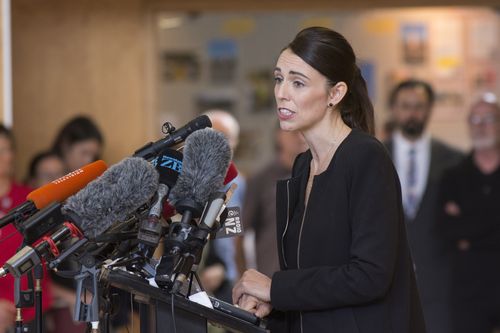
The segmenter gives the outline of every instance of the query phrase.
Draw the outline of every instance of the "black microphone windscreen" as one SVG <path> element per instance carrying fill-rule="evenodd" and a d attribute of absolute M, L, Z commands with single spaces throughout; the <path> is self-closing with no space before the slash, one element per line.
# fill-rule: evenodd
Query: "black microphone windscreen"
<path fill-rule="evenodd" d="M 168 148 L 163 151 L 154 159 L 151 162 L 156 168 L 159 174 L 159 183 L 167 185 L 171 189 L 175 185 L 179 175 L 181 173 L 182 167 L 183 154 L 181 152 Z"/>
<path fill-rule="evenodd" d="M 187 138 L 183 153 L 184 157 L 183 162 L 182 171 L 176 183 L 171 192 L 171 200 L 174 205 L 181 200 L 186 199 L 191 200 L 200 205 L 204 205 L 208 201 L 211 194 L 219 190 L 223 187 L 223 183 L 231 158 L 231 150 L 228 142 L 222 133 L 209 129 L 201 129 L 193 133 Z"/>
<path fill-rule="evenodd" d="M 90 183 L 75 195 L 69 198 L 63 208 L 63 213 L 70 217 L 85 235 L 91 239 L 105 231 L 113 224 L 118 221 L 123 221 L 132 213 L 151 199 L 158 187 L 158 173 L 150 163 L 141 158 L 132 157 L 125 159 L 109 168 L 98 178 Z"/>

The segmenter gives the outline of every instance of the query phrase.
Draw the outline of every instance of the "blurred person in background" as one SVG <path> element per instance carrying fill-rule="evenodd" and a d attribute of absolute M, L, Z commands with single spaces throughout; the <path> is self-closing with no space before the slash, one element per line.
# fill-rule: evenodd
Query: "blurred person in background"
<path fill-rule="evenodd" d="M 500 326 L 500 156 L 500 106 L 496 97 L 492 93 L 486 94 L 472 105 L 468 119 L 468 123 L 472 146 L 472 150 L 460 164 L 447 170 L 442 182 L 439 204 L 439 217 L 440 229 L 452 251 L 452 316 L 454 333 L 491 333 L 495 327 Z"/>
<path fill-rule="evenodd" d="M 34 156 L 29 165 L 28 172 L 26 179 L 26 183 L 29 187 L 33 188 L 37 188 L 42 186 L 48 183 L 65 175 L 66 167 L 63 161 L 60 156 L 56 153 L 52 151 L 44 151 Z"/>
<path fill-rule="evenodd" d="M 231 303 L 231 293 L 232 287 L 238 276 L 238 271 L 236 263 L 236 253 L 235 238 L 230 237 L 228 238 L 216 239 L 210 242 L 209 247 L 209 252 L 205 267 L 201 270 L 200 277 L 202 284 L 207 290 L 212 292 L 216 297 Z M 208 116 L 212 124 L 213 129 L 222 133 L 228 140 L 233 156 L 237 148 L 239 141 L 240 127 L 235 117 L 227 111 L 219 110 L 208 110 L 204 114 Z M 238 186 L 228 203 L 228 207 L 242 207 L 246 184 L 245 179 L 239 174 L 228 186 L 234 183 Z"/>
<path fill-rule="evenodd" d="M 51 309 L 45 313 L 44 322 L 44 329 L 46 333 L 56 333 L 63 332 L 82 333 L 86 331 L 86 324 L 73 321 L 72 313 L 76 298 L 74 291 L 72 289 L 72 280 L 68 279 L 63 279 L 51 272 L 50 273 L 53 279 L 59 282 L 52 281 L 51 285 L 51 289 L 53 297 L 53 303 Z M 44 151 L 35 155 L 30 162 L 26 182 L 31 188 L 37 188 L 42 186 L 65 175 L 66 173 L 66 165 L 60 156 L 56 153 L 52 151 Z"/>
<path fill-rule="evenodd" d="M 4 126 L 0 124 L 0 217 L 4 216 L 13 208 L 26 201 L 26 197 L 31 191 L 30 187 L 23 186 L 17 183 L 13 180 L 14 148 L 14 138 L 11 131 Z M 0 279 L 0 333 L 4 333 L 9 328 L 14 326 L 16 311 L 14 303 L 14 278 L 10 274 Z M 12 224 L 10 224 L 0 229 L 0 266 L 3 266 L 6 261 L 15 254 L 23 242 L 23 238 Z M 48 285 L 48 280 L 47 273 L 45 270 L 42 282 L 42 306 L 45 312 L 51 304 L 51 295 Z M 27 308 L 22 310 L 23 316 L 23 320 L 26 322 L 33 320 L 35 315 L 34 308 Z M 24 276 L 20 287 L 24 290 L 27 288 L 27 280 Z"/>
<path fill-rule="evenodd" d="M 70 172 L 75 170 L 99 159 L 101 154 L 104 143 L 103 137 L 98 127 L 90 118 L 83 116 L 78 116 L 68 121 L 61 129 L 55 139 L 52 149 L 55 152 L 62 158 L 66 166 L 66 172 Z"/>
<path fill-rule="evenodd" d="M 104 138 L 98 127 L 92 119 L 86 116 L 76 116 L 65 123 L 61 128 L 55 138 L 52 149 L 63 160 L 65 167 L 65 173 L 73 171 L 99 159 L 104 146 Z M 73 279 L 63 278 L 59 276 L 55 273 L 51 272 L 53 283 L 54 296 L 56 300 L 57 309 L 52 317 L 53 323 L 49 328 L 54 330 L 50 332 L 67 332 L 71 330 L 74 333 L 85 331 L 86 325 L 77 322 L 73 323 L 71 318 L 75 303 L 76 298 L 75 289 L 75 283 Z M 112 327 L 122 327 L 128 323 L 129 309 L 129 297 L 127 293 L 119 291 L 121 301 L 114 305 L 119 308 L 116 316 L 112 318 Z M 74 270 L 79 269 L 78 264 L 70 260 L 66 260 L 63 264 L 62 270 Z"/>
<path fill-rule="evenodd" d="M 411 251 L 427 329 L 428 333 L 451 333 L 449 294 L 450 269 L 449 255 L 442 240 L 438 235 L 436 216 L 439 182 L 445 169 L 458 163 L 463 155 L 458 151 L 431 137 L 426 130 L 431 114 L 435 98 L 434 90 L 427 82 L 416 80 L 408 80 L 400 83 L 394 88 L 389 97 L 389 105 L 392 119 L 395 126 L 392 136 L 385 144 L 391 154 L 401 182 L 404 212 L 409 243 Z"/>
<path fill-rule="evenodd" d="M 243 215 L 242 219 L 244 226 L 245 234 L 249 231 L 254 231 L 255 235 L 255 246 L 256 266 L 257 270 L 270 277 L 280 269 L 277 252 L 276 219 L 276 182 L 279 180 L 290 178 L 294 160 L 299 153 L 304 152 L 307 148 L 305 141 L 299 132 L 292 131 L 292 132 L 281 130 L 279 123 L 274 132 L 275 151 L 276 155 L 273 159 L 259 171 L 249 178 L 243 208 Z M 248 268 L 245 259 L 245 255 L 243 247 L 243 238 L 239 236 L 237 245 L 238 247 L 238 263 L 240 274 Z"/>

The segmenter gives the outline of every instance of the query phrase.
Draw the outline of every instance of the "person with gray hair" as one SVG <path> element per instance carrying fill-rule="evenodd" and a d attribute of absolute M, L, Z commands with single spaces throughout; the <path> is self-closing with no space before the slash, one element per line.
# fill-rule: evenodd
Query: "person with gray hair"
<path fill-rule="evenodd" d="M 215 239 L 209 247 L 211 254 L 208 256 L 215 255 L 215 257 L 207 258 L 208 264 L 201 272 L 200 277 L 203 285 L 206 290 L 214 292 L 217 297 L 230 302 L 231 300 L 231 290 L 233 283 L 238 279 L 238 271 L 236 261 L 236 249 L 235 238 L 225 238 L 221 239 Z M 210 119 L 213 129 L 224 134 L 228 141 L 233 155 L 238 146 L 239 140 L 240 127 L 238 122 L 232 114 L 223 110 L 214 109 L 204 112 Z M 242 207 L 246 184 L 245 180 L 240 174 L 230 184 L 226 184 L 229 188 L 234 182 L 237 186 L 228 204 L 228 207 Z M 220 259 L 221 263 L 216 260 Z"/>
<path fill-rule="evenodd" d="M 486 93 L 471 106 L 468 123 L 472 146 L 470 154 L 458 165 L 447 170 L 442 180 L 439 204 L 439 228 L 452 253 L 452 269 L 451 294 L 453 333 L 492 333 L 495 327 L 500 327 L 500 209 L 498 204 L 500 200 L 500 106 L 494 94 Z"/>

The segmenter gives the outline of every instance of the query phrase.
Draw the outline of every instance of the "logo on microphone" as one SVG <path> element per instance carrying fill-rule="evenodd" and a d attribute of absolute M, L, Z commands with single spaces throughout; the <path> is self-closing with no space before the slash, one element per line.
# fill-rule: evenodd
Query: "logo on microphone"
<path fill-rule="evenodd" d="M 178 173 L 180 173 L 182 169 L 182 161 L 173 157 L 164 155 L 163 156 L 155 158 L 151 162 L 153 166 L 158 167 L 167 168 L 172 170 Z"/>
<path fill-rule="evenodd" d="M 62 183 L 73 177 L 74 177 L 84 172 L 84 170 L 80 169 L 78 169 L 53 181 L 51 182 L 56 185 Z"/>
<path fill-rule="evenodd" d="M 223 224 L 222 228 L 216 233 L 216 238 L 224 238 L 233 237 L 239 235 L 243 233 L 243 227 L 240 215 L 240 211 L 239 207 L 228 207 L 228 212 L 227 217 Z"/>

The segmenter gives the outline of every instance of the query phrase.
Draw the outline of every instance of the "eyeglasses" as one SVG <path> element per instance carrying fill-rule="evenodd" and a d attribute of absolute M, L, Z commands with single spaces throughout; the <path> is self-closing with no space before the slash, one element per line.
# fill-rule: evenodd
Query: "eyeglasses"
<path fill-rule="evenodd" d="M 478 115 L 473 115 L 469 116 L 468 120 L 469 124 L 477 126 L 483 124 L 491 124 L 495 123 L 498 119 L 496 115 L 490 114 L 491 115 L 486 115 L 482 116 Z"/>

